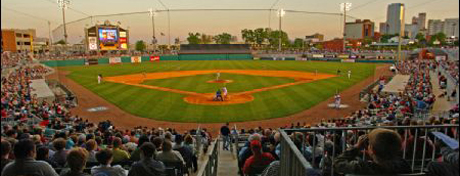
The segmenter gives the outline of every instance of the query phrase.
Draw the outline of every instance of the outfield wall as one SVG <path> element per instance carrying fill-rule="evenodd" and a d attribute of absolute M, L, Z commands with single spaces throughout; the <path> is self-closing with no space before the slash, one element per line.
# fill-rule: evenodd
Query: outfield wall
<path fill-rule="evenodd" d="M 182 55 L 169 55 L 159 56 L 159 61 L 178 61 L 199 60 L 253 60 L 253 56 L 250 54 L 184 54 Z M 41 63 L 47 66 L 52 67 L 75 66 L 79 66 L 86 65 L 87 59 L 70 59 L 68 60 L 61 60 L 45 61 L 41 61 Z M 139 56 L 124 56 L 122 57 L 112 57 L 112 58 L 117 58 L 117 63 L 134 63 L 133 58 L 137 57 Z M 107 57 L 103 57 L 101 58 L 97 58 L 97 64 L 102 65 L 111 63 L 111 58 Z M 140 56 L 140 62 L 147 62 L 152 61 L 152 56 Z"/>

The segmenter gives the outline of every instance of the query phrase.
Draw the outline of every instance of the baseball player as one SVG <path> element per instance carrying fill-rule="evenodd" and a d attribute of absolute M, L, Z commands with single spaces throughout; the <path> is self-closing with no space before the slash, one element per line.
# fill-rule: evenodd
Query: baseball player
<path fill-rule="evenodd" d="M 100 74 L 99 73 L 97 77 L 98 83 L 99 84 L 100 84 L 102 80 L 102 75 Z"/>
<path fill-rule="evenodd" d="M 335 96 L 334 95 L 335 103 L 335 108 L 338 109 L 340 108 L 341 98 L 339 94 L 337 92 Z"/>
<path fill-rule="evenodd" d="M 228 91 L 227 93 L 227 89 L 228 88 L 224 87 L 222 89 L 223 98 L 226 99 L 227 99 L 227 95 Z"/>
<path fill-rule="evenodd" d="M 216 80 L 221 80 L 219 79 L 220 77 L 220 72 L 217 72 L 216 75 Z"/>
<path fill-rule="evenodd" d="M 146 72 L 145 71 L 142 73 L 144 78 L 146 78 Z"/>
<path fill-rule="evenodd" d="M 348 79 L 352 78 L 351 77 L 351 70 L 348 70 Z"/>
<path fill-rule="evenodd" d="M 223 99 L 222 94 L 220 89 L 219 88 L 216 92 L 215 100 L 218 101 L 218 100 L 223 101 Z"/>

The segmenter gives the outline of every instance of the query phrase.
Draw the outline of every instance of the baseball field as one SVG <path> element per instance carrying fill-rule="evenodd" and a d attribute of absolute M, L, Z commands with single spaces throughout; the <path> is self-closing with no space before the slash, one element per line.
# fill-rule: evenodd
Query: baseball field
<path fill-rule="evenodd" d="M 128 113 L 141 117 L 164 121 L 206 123 L 251 121 L 282 117 L 297 113 L 307 109 L 331 97 L 337 92 L 344 90 L 374 74 L 375 64 L 321 62 L 277 61 L 166 61 L 135 64 L 101 65 L 93 66 L 64 67 L 60 70 L 70 71 L 67 77 Z M 226 101 L 213 101 L 215 91 L 227 87 L 228 95 Z M 97 83 L 97 74 L 102 74 L 104 80 L 101 84 Z M 350 69 L 351 79 L 346 75 Z M 216 82 L 218 72 L 220 76 Z M 337 74 L 338 69 L 341 73 Z"/>

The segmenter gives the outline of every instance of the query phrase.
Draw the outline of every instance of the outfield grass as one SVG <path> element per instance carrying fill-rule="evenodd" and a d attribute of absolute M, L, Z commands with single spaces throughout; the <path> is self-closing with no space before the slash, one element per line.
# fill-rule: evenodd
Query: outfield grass
<path fill-rule="evenodd" d="M 179 122 L 195 122 L 202 123 L 248 121 L 282 117 L 305 110 L 333 96 L 336 91 L 341 91 L 353 85 L 374 74 L 375 64 L 347 63 L 321 62 L 279 61 L 165 61 L 165 62 L 133 64 L 66 67 L 60 69 L 71 71 L 68 77 L 124 110 L 137 116 L 159 120 Z M 97 75 L 110 76 L 123 75 L 146 72 L 160 72 L 180 70 L 210 70 L 213 69 L 239 69 L 270 70 L 286 70 L 312 72 L 335 74 L 339 68 L 343 76 L 267 91 L 254 93 L 255 100 L 250 103 L 219 106 L 189 104 L 183 101 L 184 95 L 122 84 L 106 82 L 102 84 L 97 84 Z M 215 86 L 206 82 L 216 75 L 198 75 L 187 77 L 166 79 L 162 80 L 150 80 L 143 83 L 185 90 L 205 93 L 214 92 Z M 243 75 L 221 73 L 221 79 L 234 79 L 234 83 L 226 84 L 229 90 L 235 92 L 270 86 L 293 81 L 288 78 L 279 78 Z M 352 78 L 348 79 L 345 74 L 348 70 L 352 70 Z"/>
<path fill-rule="evenodd" d="M 220 79 L 231 80 L 234 82 L 228 83 L 206 83 L 208 81 L 216 79 L 216 74 L 209 74 L 192 76 L 164 79 L 148 80 L 143 82 L 142 84 L 151 85 L 170 88 L 188 91 L 202 93 L 212 93 L 225 86 L 229 92 L 241 92 L 265 87 L 269 87 L 282 84 L 290 83 L 295 81 L 294 79 L 286 78 L 275 77 L 257 76 L 243 75 L 235 74 L 221 73 Z"/>

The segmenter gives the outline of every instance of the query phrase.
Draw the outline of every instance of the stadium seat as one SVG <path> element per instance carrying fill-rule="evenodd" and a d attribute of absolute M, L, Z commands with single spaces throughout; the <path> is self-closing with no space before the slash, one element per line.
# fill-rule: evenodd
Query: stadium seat
<path fill-rule="evenodd" d="M 166 168 L 166 175 L 169 176 L 183 176 L 185 174 L 184 171 L 185 166 L 184 165 L 181 161 L 177 162 L 163 162 Z"/>

